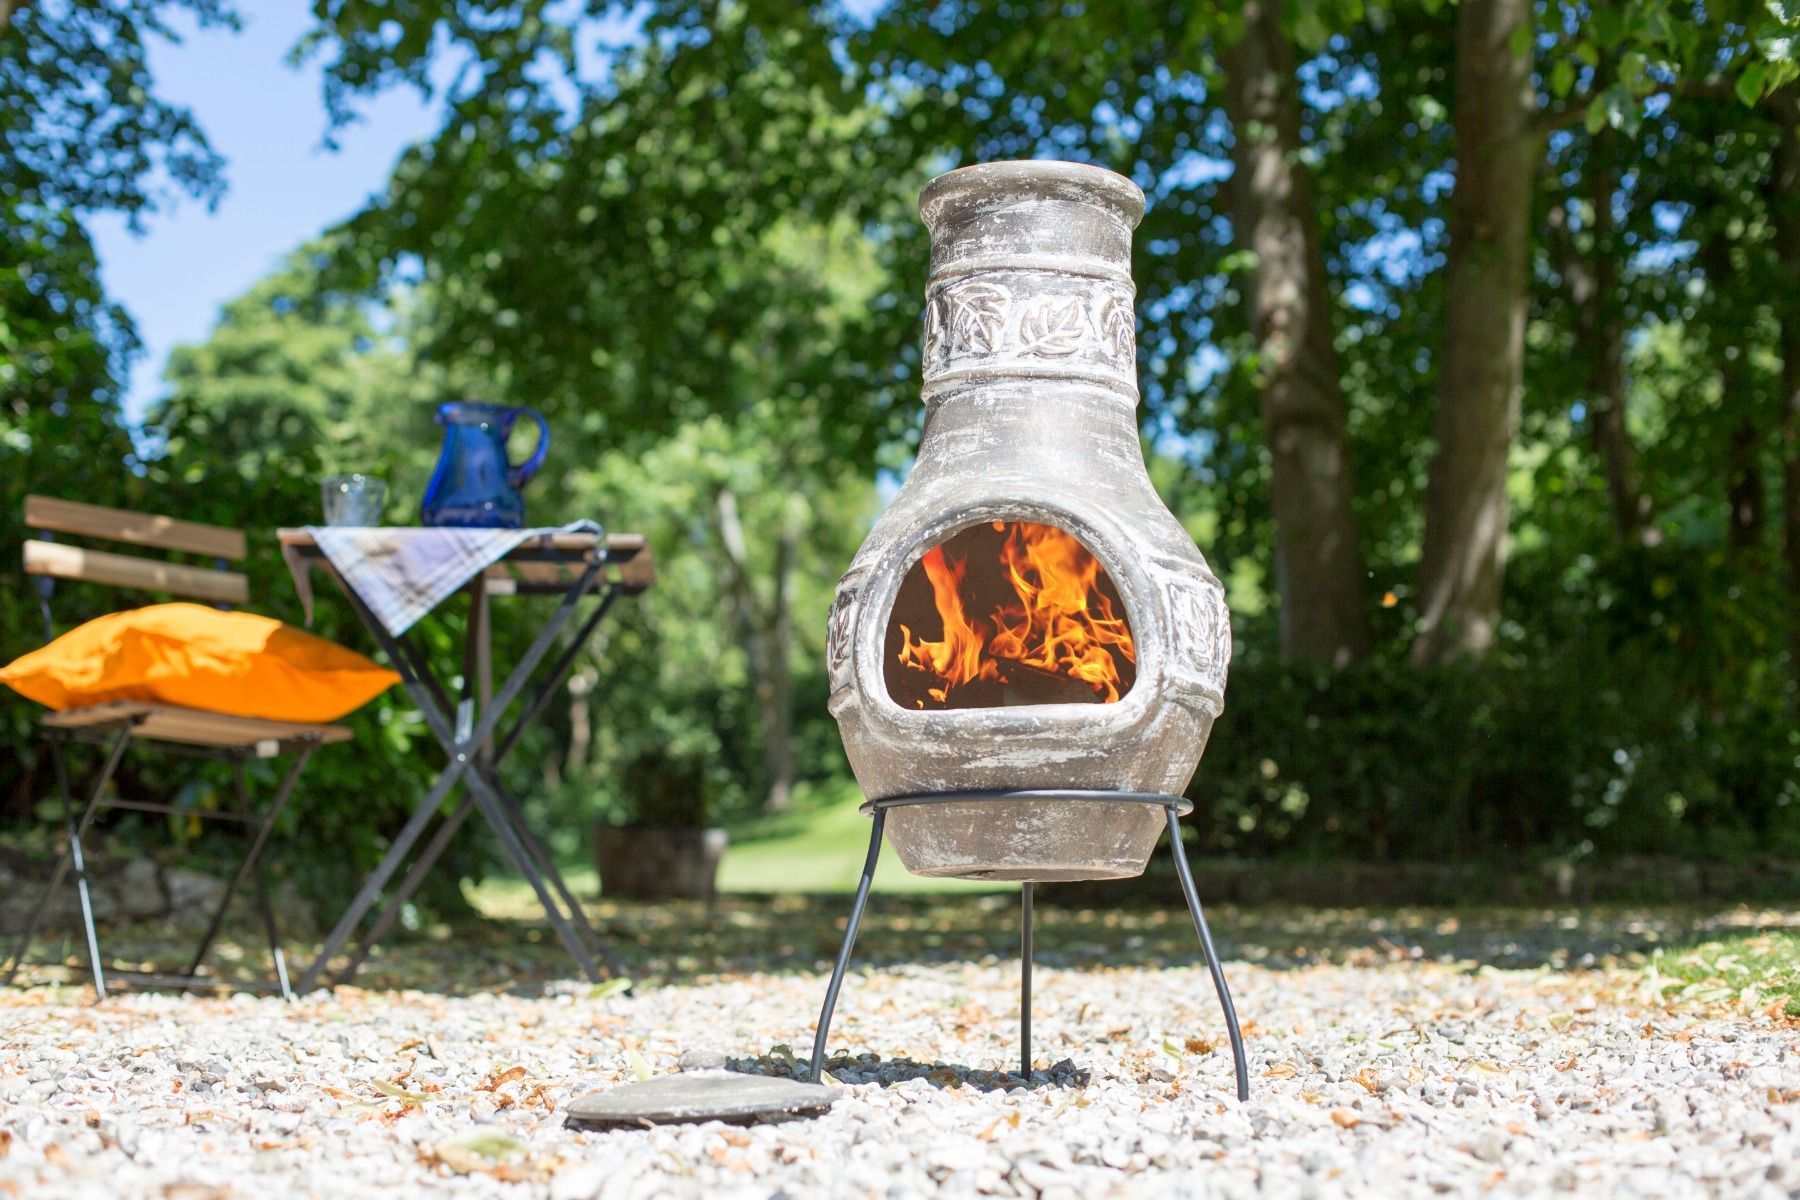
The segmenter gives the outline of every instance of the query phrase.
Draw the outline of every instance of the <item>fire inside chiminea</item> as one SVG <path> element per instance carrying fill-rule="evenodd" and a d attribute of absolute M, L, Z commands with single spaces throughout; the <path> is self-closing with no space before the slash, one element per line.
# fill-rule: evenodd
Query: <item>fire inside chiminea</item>
<path fill-rule="evenodd" d="M 1136 650 L 1122 601 L 1102 566 L 1076 537 L 1054 526 L 1037 522 L 997 520 L 964 529 L 925 554 L 902 582 L 888 626 L 885 676 L 890 695 L 901 706 L 916 709 L 969 709 L 1052 703 L 1117 703 L 1136 680 Z"/>

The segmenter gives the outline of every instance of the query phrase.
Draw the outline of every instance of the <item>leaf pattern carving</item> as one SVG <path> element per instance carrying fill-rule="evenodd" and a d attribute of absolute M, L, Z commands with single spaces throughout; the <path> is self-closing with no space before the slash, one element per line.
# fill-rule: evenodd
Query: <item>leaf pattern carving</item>
<path fill-rule="evenodd" d="M 1135 357 L 1135 319 L 1130 302 L 1118 294 L 1109 294 L 1102 302 L 1097 322 L 1104 350 L 1124 365 L 1132 364 Z"/>
<path fill-rule="evenodd" d="M 827 653 L 828 673 L 834 690 L 850 685 L 851 635 L 856 606 L 856 593 L 851 589 L 844 589 L 836 596 L 828 618 Z"/>
<path fill-rule="evenodd" d="M 1082 298 L 1074 296 L 1051 296 L 1041 298 L 1027 309 L 1021 320 L 1019 330 L 1019 349 L 1023 352 L 1055 356 L 1071 354 L 1080 350 L 1087 324 Z"/>
<path fill-rule="evenodd" d="M 924 314 L 923 361 L 926 369 L 936 368 L 948 354 L 945 335 L 944 301 L 941 296 L 929 297 Z"/>
<path fill-rule="evenodd" d="M 1179 660 L 1212 692 L 1222 696 L 1232 651 L 1232 636 L 1229 613 L 1220 587 L 1185 576 L 1169 579 L 1165 592 L 1171 619 L 1172 642 Z"/>
<path fill-rule="evenodd" d="M 974 282 L 944 292 L 943 296 L 947 309 L 947 322 L 951 351 L 964 350 L 980 353 L 991 353 L 999 349 L 1008 304 L 1012 298 L 1009 290 L 997 284 Z"/>

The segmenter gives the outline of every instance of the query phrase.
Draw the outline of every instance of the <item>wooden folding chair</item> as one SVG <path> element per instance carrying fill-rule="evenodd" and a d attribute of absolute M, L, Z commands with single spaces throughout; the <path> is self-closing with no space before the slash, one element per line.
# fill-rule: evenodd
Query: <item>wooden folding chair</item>
<path fill-rule="evenodd" d="M 260 864 L 264 847 L 310 754 L 320 745 L 349 739 L 351 732 L 342 726 L 269 721 L 157 703 L 120 701 L 46 714 L 40 728 L 52 755 L 68 840 L 17 943 L 3 982 L 10 984 L 20 969 L 52 896 L 73 869 L 95 989 L 104 998 L 109 980 L 185 988 L 248 987 L 293 997 L 266 875 Z M 184 973 L 109 970 L 101 956 L 82 840 L 103 807 L 235 822 L 247 832 L 247 849 Z M 248 600 L 247 578 L 229 567 L 246 556 L 246 540 L 239 530 L 31 495 L 25 504 L 25 526 L 42 534 L 24 545 L 24 566 L 35 581 L 47 642 L 57 635 L 51 605 L 57 578 L 191 597 L 226 607 Z M 153 742 L 172 752 L 231 763 L 236 793 L 237 811 L 211 810 L 110 797 L 105 793 L 130 741 Z M 273 980 L 238 982 L 200 975 L 232 900 L 252 874 L 272 960 Z M 293 756 L 268 806 L 259 814 L 252 804 L 243 766 L 249 759 Z M 102 747 L 100 770 L 79 812 L 72 793 L 64 748 L 75 741 Z M 211 568 L 76 547 L 55 541 L 57 533 L 212 558 Z"/>

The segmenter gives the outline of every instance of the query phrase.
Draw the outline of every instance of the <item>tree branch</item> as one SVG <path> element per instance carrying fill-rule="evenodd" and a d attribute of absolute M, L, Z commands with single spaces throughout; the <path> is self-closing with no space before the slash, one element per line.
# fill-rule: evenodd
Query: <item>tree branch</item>
<path fill-rule="evenodd" d="M 1657 87 L 1637 98 L 1640 103 L 1659 96 L 1669 97 L 1672 101 L 1680 99 L 1741 102 L 1731 81 L 1723 76 L 1713 75 L 1696 79 L 1678 80 Z M 1585 92 L 1569 98 L 1559 105 L 1543 110 L 1535 124 L 1539 133 L 1544 136 L 1582 122 L 1590 105 L 1599 93 Z M 1800 115 L 1800 102 L 1791 90 L 1782 90 L 1764 98 L 1757 103 L 1767 106 L 1778 118 L 1792 120 Z"/>

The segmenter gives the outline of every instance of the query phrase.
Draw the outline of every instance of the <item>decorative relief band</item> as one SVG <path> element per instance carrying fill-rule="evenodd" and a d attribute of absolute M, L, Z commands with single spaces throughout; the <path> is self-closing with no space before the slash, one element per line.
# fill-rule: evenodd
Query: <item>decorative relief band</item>
<path fill-rule="evenodd" d="M 853 637 L 858 607 L 858 583 L 847 576 L 840 584 L 827 620 L 827 666 L 831 694 L 847 693 L 855 685 L 852 658 Z"/>
<path fill-rule="evenodd" d="M 1001 371 L 1018 366 L 1040 375 L 1061 365 L 1074 377 L 1092 377 L 1097 370 L 1106 378 L 1135 392 L 1135 322 L 1130 284 L 1039 272 L 1016 285 L 1004 273 L 954 278 L 933 285 L 927 296 L 923 353 L 924 383 L 964 370 Z"/>
<path fill-rule="evenodd" d="M 1232 651 L 1232 631 L 1221 585 L 1195 572 L 1155 570 L 1170 618 L 1169 663 L 1171 677 L 1187 682 L 1200 695 L 1183 697 L 1179 685 L 1171 690 L 1175 698 L 1216 716 L 1222 713 L 1225 683 Z"/>

